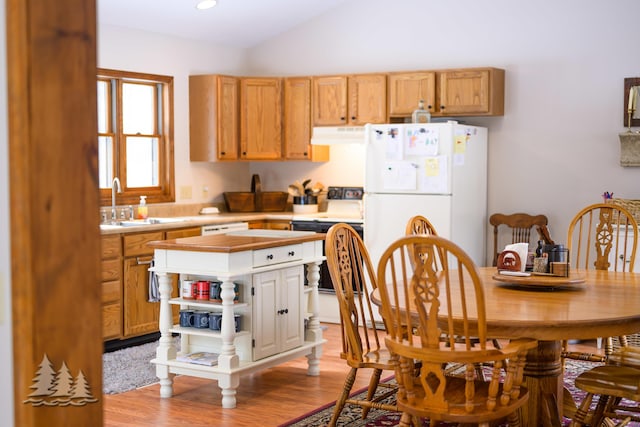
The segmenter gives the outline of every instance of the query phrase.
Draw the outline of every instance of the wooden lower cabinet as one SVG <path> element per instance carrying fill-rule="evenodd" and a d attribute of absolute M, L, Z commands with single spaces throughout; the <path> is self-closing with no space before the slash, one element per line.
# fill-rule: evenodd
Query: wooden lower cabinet
<path fill-rule="evenodd" d="M 192 227 L 173 230 L 139 233 L 135 233 L 104 237 L 122 239 L 123 254 L 125 258 L 118 258 L 117 263 L 121 272 L 122 281 L 103 282 L 103 327 L 105 339 L 130 338 L 151 333 L 158 332 L 159 310 L 159 302 L 149 302 L 149 282 L 150 274 L 149 270 L 153 257 L 153 251 L 146 245 L 151 241 L 196 236 L 200 235 L 201 227 Z M 174 320 L 177 322 L 179 318 L 179 306 L 172 307 Z M 107 306 L 104 302 L 107 294 L 111 295 L 109 301 L 118 301 Z M 173 292 L 177 296 L 177 277 L 174 281 Z M 105 273 L 105 261 L 103 261 L 103 281 Z"/>
<path fill-rule="evenodd" d="M 102 331 L 103 339 L 107 340 L 120 338 L 122 334 L 122 247 L 120 235 L 110 235 L 101 238 L 102 256 L 101 266 L 102 270 L 101 275 L 102 324 Z"/>

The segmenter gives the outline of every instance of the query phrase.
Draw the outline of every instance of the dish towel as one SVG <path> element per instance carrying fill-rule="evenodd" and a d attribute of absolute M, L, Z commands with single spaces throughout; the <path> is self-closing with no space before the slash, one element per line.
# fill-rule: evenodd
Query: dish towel
<path fill-rule="evenodd" d="M 149 271 L 149 285 L 148 294 L 149 292 L 148 302 L 159 302 L 160 300 L 159 285 L 159 281 L 157 276 L 154 271 Z M 154 266 L 154 262 L 153 258 L 150 262 L 150 267 L 153 268 Z"/>

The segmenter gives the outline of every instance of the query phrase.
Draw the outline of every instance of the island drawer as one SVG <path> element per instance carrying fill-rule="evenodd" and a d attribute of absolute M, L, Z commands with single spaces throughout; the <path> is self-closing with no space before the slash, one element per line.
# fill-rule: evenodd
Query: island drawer
<path fill-rule="evenodd" d="M 290 245 L 257 250 L 253 251 L 253 267 L 258 267 L 288 262 L 302 259 L 302 244 L 296 244 L 294 245 Z"/>

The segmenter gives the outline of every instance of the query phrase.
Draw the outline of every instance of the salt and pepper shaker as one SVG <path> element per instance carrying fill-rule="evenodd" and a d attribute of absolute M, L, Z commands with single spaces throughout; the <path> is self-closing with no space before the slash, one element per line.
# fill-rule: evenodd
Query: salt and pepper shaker
<path fill-rule="evenodd" d="M 536 257 L 540 257 L 542 256 L 542 252 L 543 242 L 542 240 L 537 241 L 538 245 L 535 251 Z"/>

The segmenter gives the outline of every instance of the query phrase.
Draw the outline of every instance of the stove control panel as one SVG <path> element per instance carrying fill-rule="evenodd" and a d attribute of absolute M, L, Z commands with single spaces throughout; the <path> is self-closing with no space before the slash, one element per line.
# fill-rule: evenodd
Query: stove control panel
<path fill-rule="evenodd" d="M 329 186 L 327 195 L 327 199 L 336 200 L 362 200 L 364 191 L 362 187 L 339 187 Z"/>

